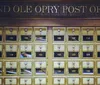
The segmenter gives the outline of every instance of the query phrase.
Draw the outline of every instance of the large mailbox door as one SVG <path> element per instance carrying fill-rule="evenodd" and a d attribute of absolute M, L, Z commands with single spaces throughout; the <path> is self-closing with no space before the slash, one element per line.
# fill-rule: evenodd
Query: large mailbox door
<path fill-rule="evenodd" d="M 47 83 L 47 79 L 43 77 L 44 78 L 38 77 L 40 78 L 35 78 L 35 85 L 46 85 Z"/>
<path fill-rule="evenodd" d="M 82 55 L 83 58 L 94 58 L 94 45 L 82 45 L 83 52 Z"/>
<path fill-rule="evenodd" d="M 54 78 L 53 82 L 54 84 L 52 85 L 65 85 L 65 78 L 61 78 L 57 77 L 59 78 Z"/>
<path fill-rule="evenodd" d="M 9 62 L 5 62 L 5 66 L 6 72 L 5 70 L 5 75 L 17 75 L 17 62 L 11 62 L 13 61 Z"/>
<path fill-rule="evenodd" d="M 92 27 L 82 27 L 82 41 L 85 42 L 93 42 L 94 40 L 94 29 L 96 28 Z"/>
<path fill-rule="evenodd" d="M 68 85 L 80 85 L 80 79 L 77 77 L 72 77 L 68 78 Z"/>
<path fill-rule="evenodd" d="M 33 40 L 32 36 L 33 38 L 32 34 L 33 36 L 33 31 L 32 27 L 21 27 L 19 28 L 20 32 L 20 41 L 23 42 L 32 42 L 33 41 L 32 38 Z"/>
<path fill-rule="evenodd" d="M 83 68 L 83 74 L 85 74 L 89 75 L 94 74 L 94 62 L 90 61 L 84 61 L 82 62 Z"/>
<path fill-rule="evenodd" d="M 17 80 L 16 78 L 5 78 L 5 85 L 18 85 Z"/>
<path fill-rule="evenodd" d="M 80 71 L 79 73 L 80 69 L 80 65 L 79 67 L 80 63 L 77 61 L 69 61 L 68 64 L 68 74 L 72 74 L 72 75 L 76 74 L 80 74 Z"/>
<path fill-rule="evenodd" d="M 10 44 L 6 44 L 8 45 L 5 45 L 6 50 L 5 51 L 5 57 L 8 58 L 17 58 L 17 54 L 18 46 L 16 45 Z"/>
<path fill-rule="evenodd" d="M 32 79 L 30 78 L 20 78 L 20 85 L 32 85 Z"/>
<path fill-rule="evenodd" d="M 37 61 L 39 62 L 35 62 L 35 74 L 38 75 L 46 75 L 47 71 L 46 72 L 47 68 L 47 63 L 44 61 Z"/>
<path fill-rule="evenodd" d="M 80 56 L 80 46 L 75 44 L 71 45 L 69 43 L 68 48 L 68 58 L 79 58 Z"/>
<path fill-rule="evenodd" d="M 35 42 L 47 42 L 47 27 L 34 27 L 35 35 Z"/>
<path fill-rule="evenodd" d="M 46 53 L 47 49 L 47 48 L 46 44 L 36 44 L 35 47 L 35 57 L 38 58 L 46 58 L 47 56 L 46 57 L 47 53 L 46 55 L 47 51 Z"/>
<path fill-rule="evenodd" d="M 83 85 L 95 85 L 95 83 L 94 78 L 88 77 L 87 78 L 83 78 L 83 83 L 82 81 Z"/>
<path fill-rule="evenodd" d="M 24 62 L 20 62 L 20 75 L 24 75 L 22 76 L 27 75 L 32 75 L 32 62 L 27 61 L 29 62 L 25 61 Z"/>
<path fill-rule="evenodd" d="M 65 40 L 65 27 L 53 27 L 53 41 L 56 42 L 64 42 Z"/>
<path fill-rule="evenodd" d="M 18 40 L 18 27 L 5 27 L 6 31 L 5 29 L 5 35 L 6 33 L 5 38 L 6 42 L 17 42 Z"/>
<path fill-rule="evenodd" d="M 55 44 L 54 47 L 54 54 L 53 52 L 54 58 L 64 58 L 65 56 L 65 45 L 64 44 L 60 45 L 62 44 Z"/>
<path fill-rule="evenodd" d="M 26 58 L 28 59 L 33 57 L 33 53 L 32 55 L 33 51 L 33 45 L 27 44 L 23 44 L 25 45 L 20 45 L 20 57 L 21 59 Z"/>
<path fill-rule="evenodd" d="M 54 74 L 57 75 L 64 75 L 65 73 L 65 62 L 61 61 L 57 61 L 53 62 Z"/>
<path fill-rule="evenodd" d="M 66 27 L 68 28 L 67 32 L 68 30 L 68 42 L 79 42 L 80 40 L 80 35 L 79 37 L 80 33 L 80 27 Z"/>

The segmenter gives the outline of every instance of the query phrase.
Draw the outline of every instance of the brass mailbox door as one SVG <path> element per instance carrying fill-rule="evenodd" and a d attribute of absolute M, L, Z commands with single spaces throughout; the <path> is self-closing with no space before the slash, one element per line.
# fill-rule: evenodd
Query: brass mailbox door
<path fill-rule="evenodd" d="M 2 62 L 0 62 L 0 75 L 2 75 L 3 71 Z"/>
<path fill-rule="evenodd" d="M 88 75 L 93 75 L 94 73 L 94 67 L 95 69 L 94 64 L 94 62 L 92 61 L 83 61 L 82 64 L 83 70 L 83 74 Z"/>
<path fill-rule="evenodd" d="M 77 58 L 80 58 L 80 45 L 76 44 L 68 44 L 68 49 L 67 47 L 68 51 L 68 58 L 75 58 L 73 59 Z"/>
<path fill-rule="evenodd" d="M 96 68 L 97 74 L 98 75 L 100 75 L 100 61 L 98 61 L 96 62 L 97 66 L 97 70 Z"/>
<path fill-rule="evenodd" d="M 97 46 L 96 53 L 97 58 L 100 58 L 100 44 L 97 44 L 96 48 Z"/>
<path fill-rule="evenodd" d="M 39 77 L 35 78 L 35 85 L 47 85 L 47 79 L 44 77 Z"/>
<path fill-rule="evenodd" d="M 13 61 L 8 61 L 10 62 L 5 62 L 5 75 L 13 76 L 12 75 L 14 76 L 17 75 L 17 65 L 18 67 L 17 62 Z"/>
<path fill-rule="evenodd" d="M 46 75 L 47 73 L 47 62 L 45 61 L 38 61 L 36 62 L 35 63 L 35 75 L 41 76 L 42 75 Z"/>
<path fill-rule="evenodd" d="M 32 62 L 26 61 L 22 61 L 24 62 L 20 62 L 20 75 L 27 76 L 28 75 L 32 75 Z"/>
<path fill-rule="evenodd" d="M 85 44 L 87 45 L 82 45 L 82 52 L 83 50 L 82 56 L 84 59 L 87 58 L 94 58 L 94 45 L 88 44 L 90 45 Z"/>
<path fill-rule="evenodd" d="M 68 74 L 75 75 L 77 74 L 78 76 L 80 73 L 80 65 L 79 61 L 68 61 Z"/>
<path fill-rule="evenodd" d="M 57 43 L 60 42 L 65 42 L 65 27 L 53 27 L 53 41 Z"/>
<path fill-rule="evenodd" d="M 67 27 L 67 34 L 68 38 L 67 36 L 67 41 L 71 43 L 73 42 L 73 43 L 81 41 L 80 40 L 80 27 Z"/>
<path fill-rule="evenodd" d="M 18 85 L 17 78 L 5 78 L 5 84 L 3 85 Z"/>
<path fill-rule="evenodd" d="M 35 38 L 35 42 L 47 42 L 47 27 L 34 27 Z"/>
<path fill-rule="evenodd" d="M 0 27 L 0 42 L 4 41 L 3 40 L 3 29 L 4 28 Z"/>
<path fill-rule="evenodd" d="M 28 59 L 33 58 L 33 45 L 29 44 L 21 44 L 20 47 L 20 58 L 22 59 L 27 58 Z"/>
<path fill-rule="evenodd" d="M 66 85 L 65 80 L 65 78 L 61 77 L 56 77 L 58 78 L 53 78 L 53 85 Z"/>
<path fill-rule="evenodd" d="M 0 80 L 0 85 L 3 85 L 3 81 L 1 77 Z"/>
<path fill-rule="evenodd" d="M 56 58 L 64 58 L 65 56 L 65 45 L 63 44 L 54 44 L 53 47 L 54 47 L 53 50 L 53 57 Z"/>
<path fill-rule="evenodd" d="M 63 61 L 54 61 L 53 64 L 53 70 L 54 68 L 53 73 L 55 75 L 64 75 L 65 73 L 65 62 Z"/>
<path fill-rule="evenodd" d="M 46 58 L 47 56 L 47 45 L 45 44 L 35 44 L 35 58 Z"/>
<path fill-rule="evenodd" d="M 18 46 L 14 44 L 6 44 L 5 47 L 6 48 L 5 51 L 5 58 L 17 58 L 17 56 Z"/>
<path fill-rule="evenodd" d="M 96 41 L 99 42 L 100 42 L 100 27 L 96 27 Z"/>
<path fill-rule="evenodd" d="M 8 42 L 17 42 L 18 40 L 18 27 L 6 27 L 4 28 L 5 30 L 5 41 Z"/>
<path fill-rule="evenodd" d="M 20 35 L 19 33 L 20 36 L 19 37 L 21 42 L 32 42 L 34 38 L 33 37 L 33 31 L 32 27 L 19 27 L 19 31 Z"/>
<path fill-rule="evenodd" d="M 0 44 L 0 58 L 3 58 L 3 45 Z"/>
<path fill-rule="evenodd" d="M 80 85 L 81 81 L 80 83 L 80 78 L 76 77 L 68 77 L 68 83 L 66 84 L 71 85 Z"/>
<path fill-rule="evenodd" d="M 94 78 L 90 77 L 85 77 L 83 78 L 82 79 L 82 85 L 95 85 L 95 81 Z"/>
<path fill-rule="evenodd" d="M 32 85 L 32 79 L 30 78 L 20 78 L 20 85 Z"/>
<path fill-rule="evenodd" d="M 90 42 L 90 43 L 96 40 L 94 38 L 95 30 L 94 32 L 95 28 L 96 27 L 82 27 L 82 31 L 81 29 L 82 33 L 82 42 L 88 42 L 86 43 Z"/>

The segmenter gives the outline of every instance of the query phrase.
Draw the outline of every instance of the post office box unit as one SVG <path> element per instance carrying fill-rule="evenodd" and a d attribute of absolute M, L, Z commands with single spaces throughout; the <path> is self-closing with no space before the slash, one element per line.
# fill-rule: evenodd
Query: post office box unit
<path fill-rule="evenodd" d="M 86 77 L 82 78 L 82 85 L 95 85 L 95 79 L 91 77 Z"/>
<path fill-rule="evenodd" d="M 46 58 L 47 52 L 46 54 L 47 50 L 47 45 L 45 44 L 35 44 L 35 57 L 38 58 Z"/>
<path fill-rule="evenodd" d="M 53 45 L 54 53 L 53 52 L 54 58 L 64 58 L 65 56 L 65 45 L 63 44 L 55 44 L 57 45 Z"/>
<path fill-rule="evenodd" d="M 97 68 L 96 72 L 97 70 L 97 76 L 99 74 L 100 76 L 100 61 L 98 61 L 97 63 L 96 61 Z"/>
<path fill-rule="evenodd" d="M 53 41 L 56 42 L 64 42 L 65 40 L 65 27 L 53 27 Z"/>
<path fill-rule="evenodd" d="M 46 75 L 47 71 L 47 63 L 44 61 L 37 61 L 39 62 L 35 62 L 35 74 L 38 75 Z"/>
<path fill-rule="evenodd" d="M 32 40 L 33 35 L 32 37 L 33 34 L 33 30 L 32 27 L 19 27 L 20 35 L 20 41 L 25 42 L 31 42 Z"/>
<path fill-rule="evenodd" d="M 5 41 L 8 42 L 16 42 L 18 39 L 18 27 L 5 27 Z"/>
<path fill-rule="evenodd" d="M 4 85 L 18 85 L 17 78 L 12 77 L 10 78 L 5 78 L 4 84 L 5 83 Z"/>
<path fill-rule="evenodd" d="M 1 66 L 3 66 L 1 61 L 0 64 L 0 75 L 2 75 L 3 71 L 3 67 Z"/>
<path fill-rule="evenodd" d="M 3 80 L 4 79 L 0 78 L 0 85 L 3 85 Z"/>
<path fill-rule="evenodd" d="M 100 58 L 100 45 L 99 43 L 96 47 L 96 54 L 97 58 Z"/>
<path fill-rule="evenodd" d="M 38 42 L 47 42 L 47 27 L 34 27 L 35 37 L 35 41 Z"/>
<path fill-rule="evenodd" d="M 4 57 L 3 56 L 3 46 L 4 45 L 0 44 L 0 58 Z"/>
<path fill-rule="evenodd" d="M 69 44 L 68 47 L 68 58 L 79 58 L 80 56 L 80 45 L 73 44 Z"/>
<path fill-rule="evenodd" d="M 4 28 L 0 27 L 0 42 L 4 41 L 3 40 L 3 29 Z"/>
<path fill-rule="evenodd" d="M 5 62 L 5 72 L 4 70 L 6 76 L 7 75 L 17 75 L 17 69 L 18 71 L 17 66 L 18 68 L 17 62 L 13 62 L 11 61 L 9 62 Z"/>
<path fill-rule="evenodd" d="M 32 62 L 28 62 L 24 61 L 25 62 L 20 62 L 20 75 L 24 75 L 22 76 L 27 75 L 32 75 Z"/>
<path fill-rule="evenodd" d="M 94 45 L 89 45 L 91 44 L 87 45 L 82 45 L 82 57 L 85 58 L 94 58 Z"/>
<path fill-rule="evenodd" d="M 96 27 L 96 41 L 99 42 L 100 42 L 100 27 Z"/>
<path fill-rule="evenodd" d="M 53 61 L 53 65 L 54 73 L 53 71 L 54 75 L 64 75 L 65 73 L 65 62 L 63 61 L 55 61 L 54 63 Z"/>
<path fill-rule="evenodd" d="M 26 58 L 28 59 L 33 57 L 33 45 L 29 44 L 24 44 L 22 45 L 21 43 L 20 48 L 20 57 L 21 59 Z"/>
<path fill-rule="evenodd" d="M 68 77 L 68 81 L 67 85 L 80 85 L 80 78 L 76 77 Z"/>
<path fill-rule="evenodd" d="M 71 75 L 76 74 L 80 74 L 79 70 L 80 72 L 80 63 L 77 61 L 69 61 L 68 64 L 68 69 L 67 67 L 68 71 L 68 74 L 73 74 Z"/>
<path fill-rule="evenodd" d="M 66 85 L 66 83 L 65 78 L 61 77 L 56 77 L 58 78 L 53 78 L 53 85 Z"/>
<path fill-rule="evenodd" d="M 94 33 L 95 27 L 82 27 L 82 31 L 81 29 L 82 35 L 82 42 L 93 42 L 94 40 Z"/>
<path fill-rule="evenodd" d="M 100 77 L 97 77 L 96 80 L 96 85 L 100 85 Z"/>
<path fill-rule="evenodd" d="M 20 82 L 19 85 L 32 85 L 32 78 L 20 78 Z"/>
<path fill-rule="evenodd" d="M 43 77 L 38 77 L 36 78 L 35 79 L 35 84 L 33 85 L 47 85 L 47 78 Z"/>
<path fill-rule="evenodd" d="M 85 74 L 89 75 L 94 74 L 94 67 L 95 69 L 94 62 L 92 61 L 84 61 L 82 62 L 83 74 Z"/>
<path fill-rule="evenodd" d="M 79 42 L 80 40 L 80 27 L 66 27 L 68 28 L 67 32 L 68 36 L 67 40 L 70 42 Z"/>
<path fill-rule="evenodd" d="M 17 58 L 17 56 L 18 46 L 13 44 L 6 44 L 5 47 L 5 57 L 8 58 Z"/>

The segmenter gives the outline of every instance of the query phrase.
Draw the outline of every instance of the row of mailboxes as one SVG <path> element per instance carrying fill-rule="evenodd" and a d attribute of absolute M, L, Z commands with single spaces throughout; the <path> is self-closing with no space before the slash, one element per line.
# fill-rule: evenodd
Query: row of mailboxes
<path fill-rule="evenodd" d="M 23 44 L 25 45 L 21 44 L 20 45 L 12 44 L 14 45 L 10 44 L 2 45 L 0 43 L 0 57 L 5 56 L 7 59 L 7 57 L 10 58 L 16 58 L 18 56 L 21 58 L 33 58 L 35 56 L 36 58 L 40 57 L 38 58 L 46 58 L 47 56 L 47 49 L 48 51 L 47 47 L 47 44 L 34 44 L 36 45 L 28 44 Z M 69 58 L 74 58 L 72 57 L 77 58 L 81 57 L 85 58 L 89 58 L 100 57 L 100 46 L 98 43 L 97 45 L 87 44 L 83 45 L 85 44 L 81 45 L 75 44 L 68 44 L 67 46 L 63 44 L 56 44 L 52 45 L 53 47 L 53 57 L 56 58 L 63 58 L 67 56 Z"/>
<path fill-rule="evenodd" d="M 75 61 L 69 61 L 66 63 L 63 61 L 57 61 L 53 62 L 52 70 L 54 75 L 64 75 L 69 74 L 74 75 L 72 74 L 83 75 L 89 75 L 100 74 L 100 65 L 99 67 L 100 62 L 99 61 L 95 63 L 96 62 L 90 61 L 81 61 L 83 62 Z M 47 75 L 47 71 L 48 67 L 47 62 L 40 61 L 42 62 L 35 62 L 37 61 L 33 62 L 35 63 L 27 61 L 26 63 L 26 61 L 20 62 L 8 61 L 10 62 L 3 62 L 5 63 L 0 62 L 0 74 L 3 75 L 1 74 L 8 75 L 19 75 L 17 74 L 25 76 L 28 75 L 33 75 L 34 72 L 35 74 L 36 75 Z"/>
<path fill-rule="evenodd" d="M 44 45 L 43 44 L 40 44 L 40 45 L 35 45 L 35 47 L 33 45 L 25 44 L 25 45 L 20 45 L 19 47 L 18 45 L 13 45 L 11 44 L 11 45 L 5 45 L 4 47 L 3 45 L 0 45 L 0 57 L 2 57 L 3 56 L 3 52 L 4 52 L 4 56 L 7 58 L 8 57 L 8 58 L 16 58 L 17 56 L 19 56 L 20 58 L 31 58 L 34 56 L 37 58 L 39 57 L 39 58 L 46 58 L 46 55 L 47 55 L 46 52 L 47 51 L 47 45 L 46 44 Z M 35 49 L 32 48 L 34 47 Z M 18 55 L 18 54 L 20 54 Z M 4 50 L 5 49 L 5 50 Z"/>
<path fill-rule="evenodd" d="M 0 41 L 2 41 L 3 39 L 3 31 L 5 31 L 5 37 L 4 39 L 6 42 L 10 42 L 14 41 L 12 42 L 16 41 L 14 42 L 18 41 L 18 39 L 21 41 L 25 42 L 28 41 L 33 41 L 34 38 L 32 37 L 35 37 L 35 41 L 38 42 L 38 41 L 41 42 L 47 41 L 47 34 L 48 30 L 47 27 L 33 27 L 33 28 L 31 27 L 18 27 L 20 28 L 16 27 L 6 27 L 2 28 L 1 26 L 0 31 Z M 53 35 L 53 41 L 58 41 L 56 42 L 62 41 L 60 42 L 65 41 L 65 39 L 66 37 L 64 36 L 68 35 L 68 36 L 67 40 L 72 42 L 73 41 L 80 41 L 80 37 L 81 39 L 80 35 L 82 35 L 82 41 L 87 41 L 85 42 L 90 41 L 90 42 L 95 40 L 93 39 L 96 37 L 97 41 L 100 41 L 100 36 L 99 31 L 100 33 L 100 27 L 96 27 L 96 29 L 95 31 L 95 27 L 81 27 L 80 29 L 80 27 L 52 27 Z M 94 33 L 96 33 L 97 37 L 95 35 L 94 37 Z M 67 32 L 66 29 L 66 28 L 67 28 Z M 32 29 L 34 28 L 34 30 Z M 18 36 L 19 34 L 19 38 Z"/>
<path fill-rule="evenodd" d="M 54 77 L 53 79 L 53 83 L 52 81 L 53 85 L 100 85 L 100 78 L 98 77 L 99 78 L 89 77 L 80 77 L 82 78 L 76 77 L 70 77 L 66 78 L 60 77 Z M 19 78 L 15 78 L 11 77 L 13 78 L 3 78 L 5 79 L 0 78 L 0 85 L 3 85 L 3 79 L 4 81 L 4 85 L 47 85 L 48 83 L 47 78 L 43 77 L 30 78 L 26 78 L 22 77 L 18 79 Z"/>
<path fill-rule="evenodd" d="M 26 61 L 21 62 L 17 63 L 19 62 L 9 61 L 11 62 L 6 62 L 4 63 L 0 62 L 0 75 L 1 73 L 1 76 L 4 71 L 4 75 L 18 75 L 18 70 L 19 72 L 19 74 L 24 76 L 25 75 L 32 75 L 33 73 L 33 68 L 34 70 L 35 75 L 46 75 L 47 74 L 47 70 L 48 66 L 47 68 L 47 62 L 43 61 L 38 62 L 40 61 L 34 62 L 34 66 L 32 62 L 27 62 L 29 61 L 25 62 Z M 4 70 L 3 68 L 4 66 Z"/>
<path fill-rule="evenodd" d="M 33 40 L 35 36 L 35 41 L 40 41 L 38 42 L 42 41 L 40 42 L 47 41 L 47 27 L 34 27 L 34 31 L 35 30 L 33 33 L 33 28 L 31 27 L 19 27 L 19 30 L 18 27 L 6 27 L 4 28 L 0 28 L 0 42 L 1 40 L 2 42 L 3 38 L 2 34 L 3 36 L 3 31 L 5 31 L 5 38 L 4 39 L 6 42 L 14 42 L 18 41 L 18 39 L 21 41 L 26 42 L 29 41 L 27 42 L 32 41 L 33 41 Z"/>

